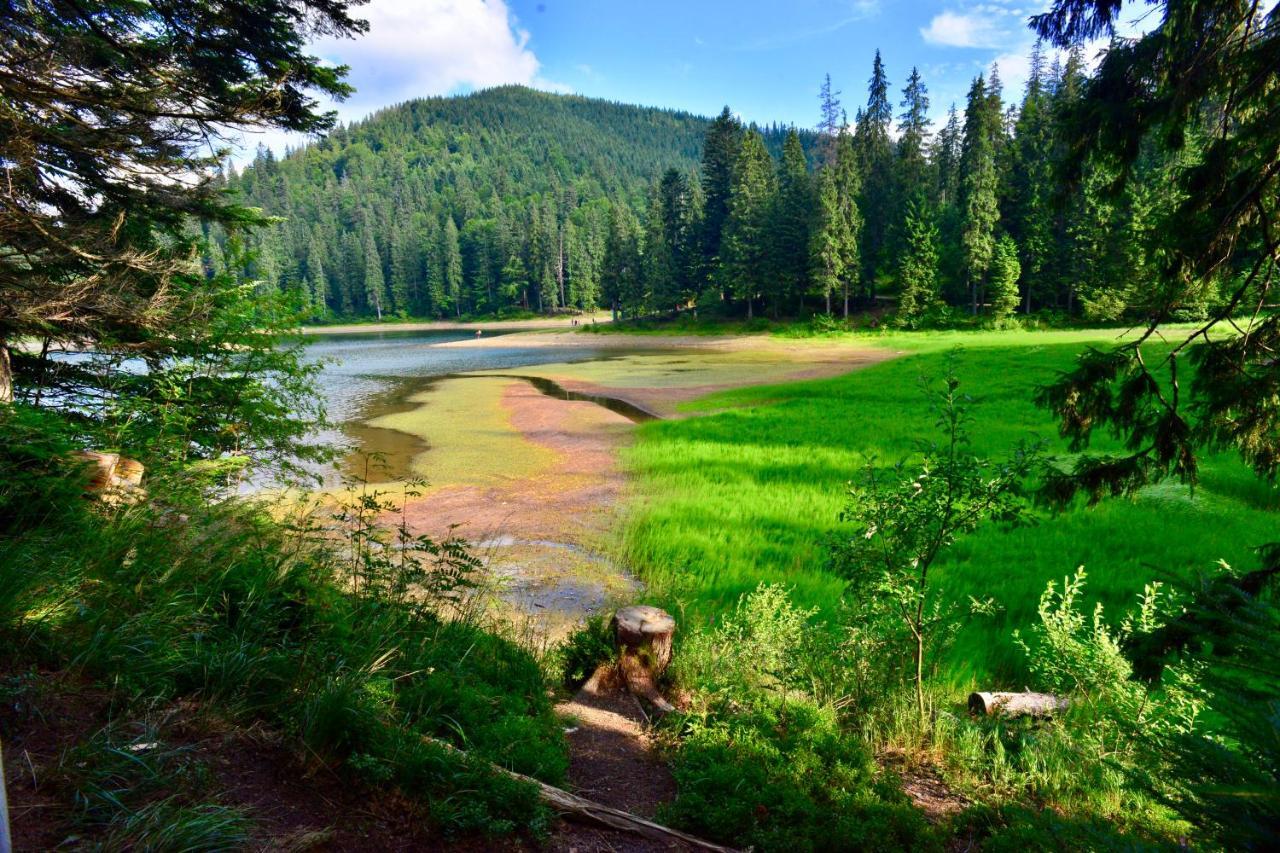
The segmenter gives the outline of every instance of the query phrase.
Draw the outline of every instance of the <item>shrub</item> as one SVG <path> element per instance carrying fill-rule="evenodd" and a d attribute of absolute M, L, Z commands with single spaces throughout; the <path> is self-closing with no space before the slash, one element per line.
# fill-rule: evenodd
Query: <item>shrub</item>
<path fill-rule="evenodd" d="M 617 660 L 617 649 L 609 619 L 602 615 L 594 615 L 580 628 L 571 634 L 556 651 L 561 660 L 561 673 L 564 685 L 570 688 L 577 688 L 589 678 L 600 665 Z"/>
<path fill-rule="evenodd" d="M 687 730 L 672 767 L 680 791 L 675 800 L 661 811 L 661 818 L 710 839 L 763 851 L 934 849 L 937 843 L 920 815 L 888 780 L 878 780 L 871 756 L 861 744 L 841 731 L 834 712 L 806 701 L 758 703 L 750 713 L 727 716 L 704 723 L 686 719 Z"/>

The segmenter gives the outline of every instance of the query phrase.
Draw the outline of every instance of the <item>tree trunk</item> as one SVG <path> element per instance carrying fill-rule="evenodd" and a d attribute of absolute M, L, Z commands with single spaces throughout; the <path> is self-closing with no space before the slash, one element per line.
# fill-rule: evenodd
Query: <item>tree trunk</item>
<path fill-rule="evenodd" d="M 13 403 L 13 379 L 9 351 L 3 339 L 0 339 L 0 404 Z"/>
<path fill-rule="evenodd" d="M 830 288 L 827 288 L 825 294 L 826 314 L 831 315 L 832 311 L 832 307 L 831 292 Z"/>
<path fill-rule="evenodd" d="M 975 692 L 970 694 L 968 704 L 971 713 L 981 715 L 1002 715 L 1010 717 L 1024 716 L 1043 717 L 1049 716 L 1068 707 L 1069 700 L 1050 694 L 1026 692 Z"/>
<path fill-rule="evenodd" d="M 915 639 L 915 683 L 919 724 L 923 733 L 926 717 L 926 712 L 923 687 L 923 657 L 924 641 L 922 636 L 917 632 Z"/>
<path fill-rule="evenodd" d="M 637 605 L 620 609 L 614 615 L 612 623 L 620 654 L 618 667 L 629 692 L 646 699 L 655 707 L 664 712 L 671 712 L 675 708 L 662 697 L 657 688 L 658 679 L 670 664 L 675 621 L 667 612 L 651 606 Z"/>

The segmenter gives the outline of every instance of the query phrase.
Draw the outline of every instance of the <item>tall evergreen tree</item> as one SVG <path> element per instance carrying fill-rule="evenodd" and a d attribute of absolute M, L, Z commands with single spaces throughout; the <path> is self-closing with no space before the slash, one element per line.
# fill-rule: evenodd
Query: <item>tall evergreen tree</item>
<path fill-rule="evenodd" d="M 1015 130 L 1008 176 L 1009 212 L 1006 218 L 1009 231 L 1020 247 L 1023 272 L 1023 310 L 1030 313 L 1034 299 L 1045 299 L 1052 285 L 1041 278 L 1050 266 L 1053 247 L 1053 208 L 1054 180 L 1053 121 L 1042 45 L 1037 41 L 1031 56 L 1030 71 Z"/>
<path fill-rule="evenodd" d="M 456 316 L 461 316 L 463 308 L 462 299 L 464 282 L 462 260 L 458 229 L 451 215 L 445 218 L 445 225 L 441 233 L 441 279 L 443 294 L 442 306 L 447 310 L 451 309 Z"/>
<path fill-rule="evenodd" d="M 901 289 L 897 314 L 902 324 L 914 327 L 926 313 L 940 301 L 938 276 L 939 270 L 938 229 L 930 214 L 930 206 L 924 198 L 916 197 L 908 203 L 904 232 L 904 244 L 898 275 Z"/>
<path fill-rule="evenodd" d="M 373 235 L 373 231 L 370 226 L 366 226 L 363 248 L 364 266 L 364 291 L 379 320 L 381 320 L 389 302 L 381 259 Z"/>
<path fill-rule="evenodd" d="M 991 314 L 997 319 L 1003 319 L 1012 315 L 1019 304 L 1019 293 L 1018 282 L 1021 272 L 1016 243 L 1008 235 L 1004 235 L 997 241 L 991 264 Z"/>
<path fill-rule="evenodd" d="M 859 207 L 865 218 L 860 244 L 863 284 L 869 297 L 875 298 L 878 278 L 886 268 L 894 197 L 893 146 L 890 132 L 893 118 L 892 107 L 888 96 L 889 86 L 879 49 L 873 61 L 873 72 L 868 84 L 868 101 L 858 120 L 855 134 L 860 160 L 862 179 Z"/>
<path fill-rule="evenodd" d="M 729 208 L 733 185 L 735 165 L 739 155 L 743 133 L 741 125 L 726 106 L 707 130 L 702 152 L 701 177 L 704 201 L 702 211 L 702 258 L 700 278 L 708 282 L 715 278 L 722 256 L 721 245 L 724 228 L 729 216 Z"/>
<path fill-rule="evenodd" d="M 838 138 L 835 164 L 821 173 L 821 187 L 810 252 L 814 275 L 822 289 L 827 313 L 831 313 L 832 294 L 841 293 L 843 317 L 848 319 L 850 309 L 850 294 L 856 287 L 860 271 L 858 244 L 862 224 L 857 203 L 860 188 L 856 150 L 850 133 L 842 132 Z"/>
<path fill-rule="evenodd" d="M 995 137 L 998 129 L 992 126 L 994 118 L 983 77 L 979 75 L 973 82 L 968 97 L 961 157 L 961 251 L 964 274 L 971 302 L 971 312 L 976 315 L 983 300 L 983 291 L 995 246 L 995 231 L 999 216 L 997 192 L 998 184 L 995 155 Z"/>
<path fill-rule="evenodd" d="M 897 145 L 897 197 L 905 217 L 906 206 L 910 201 L 924 197 L 928 189 L 930 167 L 927 156 L 930 122 L 928 116 L 930 103 L 927 89 L 917 69 L 913 67 L 907 83 L 903 90 L 902 113 L 899 117 L 899 137 Z"/>
<path fill-rule="evenodd" d="M 754 316 L 754 303 L 769 283 L 770 216 L 774 191 L 774 165 L 760 133 L 753 129 L 744 134 L 735 166 L 728 218 L 724 227 L 721 273 L 723 289 L 746 303 L 748 319 Z"/>
<path fill-rule="evenodd" d="M 827 167 L 834 164 L 836 155 L 837 137 L 842 128 L 843 118 L 839 97 L 841 92 L 833 88 L 830 73 L 826 73 L 819 93 L 820 115 L 817 131 L 819 135 L 818 146 L 818 161 L 820 166 Z"/>
<path fill-rule="evenodd" d="M 784 144 L 782 161 L 779 165 L 777 188 L 772 219 L 773 250 L 771 254 L 773 277 L 768 293 L 770 306 L 776 318 L 785 300 L 802 303 L 808 284 L 810 241 L 814 204 L 813 186 L 800 140 L 793 129 L 787 136 Z"/>
<path fill-rule="evenodd" d="M 601 277 L 602 294 L 609 304 L 615 321 L 630 314 L 624 314 L 638 301 L 636 297 L 641 290 L 641 257 L 639 249 L 638 228 L 634 216 L 625 205 L 615 203 L 610 206 L 608 226 Z"/>

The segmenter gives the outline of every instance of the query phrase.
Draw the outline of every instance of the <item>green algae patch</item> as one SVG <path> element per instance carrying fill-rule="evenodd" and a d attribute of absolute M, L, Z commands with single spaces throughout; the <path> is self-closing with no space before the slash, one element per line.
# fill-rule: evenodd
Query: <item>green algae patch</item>
<path fill-rule="evenodd" d="M 410 464 L 410 474 L 426 479 L 433 486 L 456 485 L 490 485 L 533 476 L 555 463 L 554 451 L 525 439 L 511 422 L 511 413 L 502 400 L 506 391 L 516 380 L 494 377 L 464 377 L 438 380 L 427 389 L 409 396 L 408 402 L 416 404 L 413 408 L 384 415 L 367 421 L 367 426 L 411 436 L 423 442 L 426 448 L 415 455 Z"/>

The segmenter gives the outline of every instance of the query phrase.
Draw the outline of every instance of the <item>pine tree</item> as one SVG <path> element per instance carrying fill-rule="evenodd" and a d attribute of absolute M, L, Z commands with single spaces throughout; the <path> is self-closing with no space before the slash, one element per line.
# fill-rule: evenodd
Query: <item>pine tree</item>
<path fill-rule="evenodd" d="M 446 309 L 451 308 L 457 317 L 462 315 L 463 270 L 458 229 L 451 215 L 445 218 L 445 225 L 442 231 L 441 262 L 443 298 L 441 306 Z"/>
<path fill-rule="evenodd" d="M 1012 238 L 1004 234 L 996 244 L 991 264 L 991 296 L 992 316 L 999 320 L 1007 318 L 1013 314 L 1019 303 L 1019 291 L 1018 282 L 1021 272 L 1017 247 Z"/>
<path fill-rule="evenodd" d="M 724 257 L 720 270 L 724 290 L 746 302 L 748 319 L 754 317 L 754 302 L 768 285 L 770 216 L 774 191 L 774 165 L 760 133 L 753 129 L 744 136 L 735 168 L 728 217 L 724 229 L 722 253 Z"/>
<path fill-rule="evenodd" d="M 995 246 L 995 230 L 999 217 L 997 193 L 998 185 L 995 158 L 993 116 L 983 77 L 979 74 L 971 86 L 966 113 L 961 159 L 961 251 L 965 278 L 969 289 L 972 314 L 977 314 Z"/>
<path fill-rule="evenodd" d="M 940 301 L 938 276 L 939 254 L 938 245 L 939 233 L 926 201 L 917 197 L 909 203 L 904 226 L 904 248 L 898 276 L 901 287 L 897 316 L 902 324 L 914 327 L 926 313 Z"/>
<path fill-rule="evenodd" d="M 655 186 L 650 195 L 650 202 L 645 224 L 642 263 L 642 272 L 646 306 L 659 310 L 673 309 L 679 301 L 675 250 L 669 238 L 661 186 Z"/>
<path fill-rule="evenodd" d="M 903 91 L 902 112 L 899 117 L 899 136 L 896 147 L 891 208 L 885 212 L 890 218 L 890 226 L 887 238 L 890 263 L 896 262 L 905 249 L 906 235 L 906 219 L 909 207 L 915 202 L 923 203 L 931 192 L 931 167 L 927 154 L 930 131 L 928 112 L 930 104 L 926 87 L 917 68 L 913 68 Z"/>
<path fill-rule="evenodd" d="M 938 206 L 944 209 L 955 204 L 959 194 L 960 174 L 960 160 L 962 135 L 956 106 L 953 102 L 948 112 L 948 120 L 935 138 L 932 157 L 936 174 L 936 198 Z"/>
<path fill-rule="evenodd" d="M 403 316 L 410 314 L 410 283 L 411 267 L 406 258 L 406 241 L 404 222 L 408 216 L 398 217 L 398 222 L 390 227 L 389 252 L 389 269 L 390 275 L 389 290 L 394 310 Z"/>
<path fill-rule="evenodd" d="M 860 244 L 863 284 L 868 296 L 874 298 L 879 277 L 888 265 L 888 247 L 894 202 L 893 145 L 890 133 L 893 116 L 888 94 L 888 82 L 878 49 L 873 64 L 873 73 L 868 85 L 868 102 L 857 123 L 855 134 L 860 160 L 862 183 L 859 207 L 865 218 Z"/>
<path fill-rule="evenodd" d="M 836 155 L 837 137 L 843 125 L 841 104 L 839 98 L 841 92 L 833 89 L 830 73 L 826 73 L 819 93 L 820 109 L 820 117 L 817 129 L 819 135 L 818 146 L 818 161 L 820 166 L 828 167 L 834 164 Z"/>
<path fill-rule="evenodd" d="M 796 300 L 801 303 L 808 284 L 810 241 L 814 203 L 813 186 L 799 137 L 793 129 L 784 142 L 783 157 L 778 170 L 778 185 L 772 217 L 773 250 L 771 254 L 773 277 L 768 296 L 774 316 L 778 316 L 784 300 Z"/>
<path fill-rule="evenodd" d="M 383 318 L 384 306 L 388 301 L 381 259 L 373 235 L 372 227 L 366 227 L 363 249 L 364 263 L 364 289 L 367 298 L 374 309 L 379 320 Z"/>
<path fill-rule="evenodd" d="M 1049 292 L 1052 284 L 1040 278 L 1050 265 L 1053 246 L 1054 141 L 1051 108 L 1045 76 L 1043 49 L 1038 41 L 1032 52 L 1028 81 L 1015 129 L 1008 180 L 1009 204 L 1008 228 L 1021 250 L 1024 286 L 1023 310 L 1030 313 L 1034 296 Z"/>
<path fill-rule="evenodd" d="M 824 294 L 826 312 L 830 315 L 832 294 L 839 292 L 842 296 L 844 317 L 848 319 L 851 290 L 857 285 L 859 270 L 858 241 L 861 225 L 857 202 L 859 191 L 857 157 L 850 133 L 844 132 L 838 137 L 836 159 L 832 167 L 823 170 L 810 251 L 814 275 Z"/>
<path fill-rule="evenodd" d="M 741 148 L 743 129 L 726 106 L 721 114 L 715 119 L 707 130 L 702 153 L 701 176 L 704 200 L 702 211 L 702 258 L 700 278 L 705 282 L 720 278 L 717 274 L 721 259 L 721 243 L 726 222 L 729 216 L 729 205 L 732 192 L 735 165 Z"/>
<path fill-rule="evenodd" d="M 601 277 L 601 290 L 611 309 L 615 322 L 624 316 L 624 311 L 636 301 L 635 296 L 641 289 L 641 258 L 639 250 L 638 228 L 634 217 L 625 205 L 615 203 L 610 206 L 608 226 Z"/>
<path fill-rule="evenodd" d="M 325 312 L 328 285 L 325 273 L 323 257 L 318 240 L 313 237 L 309 243 L 306 264 L 306 279 L 311 295 L 312 319 L 321 315 Z"/>

